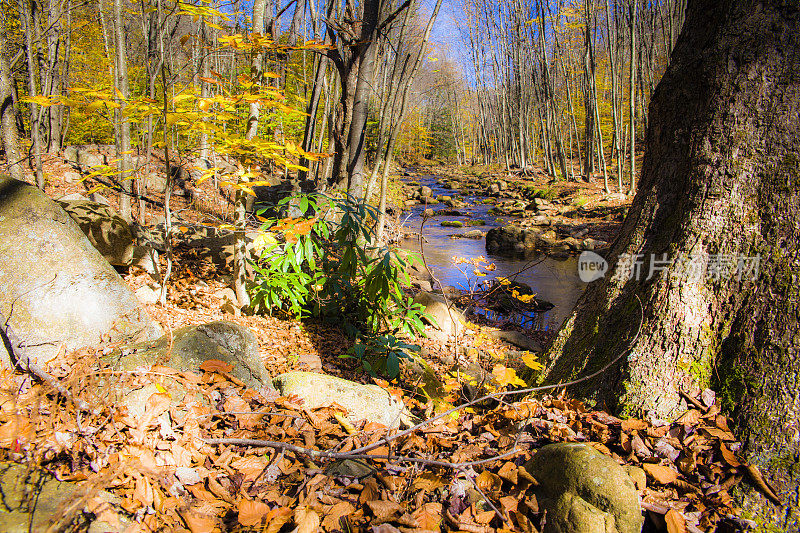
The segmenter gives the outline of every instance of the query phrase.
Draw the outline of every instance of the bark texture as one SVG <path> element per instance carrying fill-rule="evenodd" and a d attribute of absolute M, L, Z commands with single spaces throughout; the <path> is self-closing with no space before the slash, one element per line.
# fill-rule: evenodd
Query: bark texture
<path fill-rule="evenodd" d="M 0 36 L 0 133 L 2 133 L 2 144 L 5 154 L 9 174 L 15 179 L 24 181 L 25 177 L 21 162 L 22 158 L 19 142 L 19 137 L 17 129 L 16 114 L 12 96 L 13 86 L 13 74 L 6 55 L 8 51 L 8 44 L 4 36 Z"/>
<path fill-rule="evenodd" d="M 623 352 L 627 356 L 581 391 L 574 391 L 620 412 L 670 418 L 682 413 L 681 391 L 692 394 L 710 385 L 734 416 L 737 435 L 744 441 L 746 456 L 766 473 L 788 505 L 776 507 L 754 491 L 740 494 L 745 511 L 771 531 L 798 531 L 800 520 L 797 512 L 800 438 L 800 326 L 797 308 L 800 292 L 797 269 L 800 264 L 800 157 L 800 14 L 797 4 L 775 0 L 766 2 L 697 0 L 689 2 L 684 28 L 676 44 L 668 70 L 653 95 L 647 134 L 647 150 L 638 192 L 618 238 L 609 254 L 610 269 L 606 277 L 590 285 L 550 350 L 544 380 L 553 383 L 597 370 Z M 625 276 L 622 254 L 642 254 L 641 278 Z M 747 261 L 737 276 L 738 257 L 760 257 L 756 276 Z M 685 257 L 683 264 L 660 270 L 657 259 Z M 644 310 L 641 335 L 633 342 L 639 322 L 638 296 Z"/>

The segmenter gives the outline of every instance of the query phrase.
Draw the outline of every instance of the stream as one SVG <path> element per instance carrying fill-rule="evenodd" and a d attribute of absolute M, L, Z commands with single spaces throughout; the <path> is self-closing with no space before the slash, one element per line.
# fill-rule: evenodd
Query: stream
<path fill-rule="evenodd" d="M 522 257 L 501 256 L 487 253 L 484 239 L 450 238 L 454 234 L 461 234 L 477 229 L 485 232 L 492 228 L 512 222 L 514 217 L 498 217 L 487 213 L 494 206 L 479 203 L 486 197 L 466 195 L 462 193 L 462 198 L 469 206 L 458 210 L 466 216 L 436 216 L 427 221 L 423 230 L 426 262 L 442 285 L 468 290 L 469 280 L 453 263 L 452 257 L 471 259 L 483 256 L 497 268 L 486 277 L 510 277 L 522 270 L 515 280 L 530 285 L 537 297 L 550 302 L 555 306 L 547 311 L 529 313 L 507 317 L 488 312 L 488 317 L 497 320 L 510 320 L 532 330 L 557 330 L 570 313 L 585 287 L 577 275 L 577 257 L 570 257 L 565 259 L 534 255 Z M 414 238 L 406 239 L 401 242 L 401 247 L 419 253 L 419 243 L 416 235 L 419 230 L 425 205 L 420 204 L 405 209 L 400 218 L 405 233 L 414 233 Z M 441 178 L 434 175 L 421 175 L 404 179 L 405 183 L 415 182 L 431 188 L 433 197 L 444 195 L 456 196 L 459 192 L 444 188 L 436 182 Z M 447 227 L 439 225 L 446 220 L 465 222 L 470 219 L 483 220 L 487 223 L 481 226 Z M 472 281 L 476 279 L 469 264 L 457 265 L 471 276 Z M 436 211 L 447 208 L 443 203 L 426 206 Z"/>

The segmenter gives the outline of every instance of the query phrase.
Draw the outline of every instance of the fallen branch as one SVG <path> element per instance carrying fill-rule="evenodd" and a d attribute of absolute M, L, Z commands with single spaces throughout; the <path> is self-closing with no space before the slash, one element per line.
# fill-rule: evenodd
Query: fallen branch
<path fill-rule="evenodd" d="M 520 450 L 515 449 L 502 455 L 489 459 L 466 463 L 454 463 L 410 457 L 369 455 L 368 452 L 388 444 L 436 421 L 464 409 L 487 400 L 498 399 L 514 395 L 537 393 L 571 386 L 588 381 L 604 373 L 626 355 L 627 348 L 602 368 L 586 376 L 566 382 L 510 391 L 500 391 L 488 394 L 436 415 L 398 433 L 382 438 L 372 444 L 346 452 L 335 452 L 309 449 L 281 442 L 252 439 L 201 439 L 208 445 L 231 445 L 275 448 L 306 455 L 311 457 L 337 460 L 344 459 L 389 460 L 414 462 L 436 466 L 459 469 L 496 460 L 516 453 Z M 631 346 L 636 342 L 640 335 L 643 322 L 643 308 L 639 299 L 640 312 L 640 319 L 637 331 L 630 343 Z"/>
<path fill-rule="evenodd" d="M 16 364 L 26 371 L 42 381 L 47 383 L 62 396 L 75 405 L 80 411 L 96 415 L 100 413 L 99 409 L 93 408 L 85 401 L 76 397 L 53 376 L 45 371 L 42 367 L 35 363 L 31 360 L 23 343 L 14 332 L 10 326 L 9 321 L 0 312 L 0 318 L 3 322 L 3 326 L 0 329 L 0 335 L 13 365 L 16 360 Z"/>

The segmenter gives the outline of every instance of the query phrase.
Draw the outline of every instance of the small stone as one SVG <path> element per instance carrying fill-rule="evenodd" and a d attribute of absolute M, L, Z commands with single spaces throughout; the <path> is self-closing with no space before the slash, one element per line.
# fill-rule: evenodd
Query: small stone
<path fill-rule="evenodd" d="M 195 468 L 185 467 L 177 467 L 175 471 L 175 476 L 182 485 L 194 485 L 202 482 L 202 478 Z"/>
<path fill-rule="evenodd" d="M 62 175 L 63 180 L 68 183 L 72 184 L 77 182 L 81 179 L 81 175 L 77 172 L 73 171 L 65 171 Z"/>
<path fill-rule="evenodd" d="M 137 289 L 134 293 L 139 301 L 143 304 L 148 305 L 156 304 L 159 301 L 160 295 L 158 292 L 146 285 L 145 285 Z"/>
<path fill-rule="evenodd" d="M 448 308 L 447 304 L 443 296 L 429 292 L 421 292 L 415 296 L 414 302 L 423 306 L 427 314 L 431 315 L 436 323 L 435 326 L 443 333 L 445 337 L 448 335 L 459 334 L 462 328 L 463 314 L 456 308 L 452 307 Z"/>

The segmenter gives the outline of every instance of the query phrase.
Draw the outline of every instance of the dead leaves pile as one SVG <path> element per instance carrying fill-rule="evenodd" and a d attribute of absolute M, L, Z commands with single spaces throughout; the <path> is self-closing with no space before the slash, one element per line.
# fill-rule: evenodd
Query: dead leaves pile
<path fill-rule="evenodd" d="M 79 413 L 45 385 L 32 383 L 27 376 L 6 372 L 1 375 L 0 444 L 4 458 L 45 468 L 61 477 L 104 489 L 114 495 L 112 507 L 86 506 L 109 523 L 127 527 L 126 531 L 187 531 L 195 533 L 222 531 L 310 532 L 368 530 L 381 533 L 457 530 L 478 533 L 497 531 L 537 531 L 542 517 L 532 490 L 537 482 L 522 466 L 541 444 L 562 441 L 583 441 L 627 464 L 641 466 L 648 476 L 641 499 L 656 526 L 670 533 L 713 529 L 715 525 L 738 515 L 729 491 L 747 475 L 763 492 L 771 491 L 761 475 L 737 456 L 739 446 L 714 402 L 696 403 L 676 424 L 656 426 L 642 420 L 621 420 L 603 412 L 587 410 L 581 402 L 562 398 L 493 404 L 490 409 L 461 411 L 459 418 L 444 418 L 367 453 L 373 457 L 353 457 L 333 461 L 285 449 L 236 445 L 209 446 L 204 438 L 259 439 L 303 448 L 343 453 L 381 441 L 387 428 L 375 423 L 350 424 L 336 406 L 309 411 L 297 397 L 265 397 L 243 386 L 223 362 L 206 362 L 198 374 L 157 366 L 119 373 L 98 364 L 96 354 L 85 353 L 82 360 L 51 370 L 78 396 L 97 409 L 95 413 Z M 436 462 L 459 463 L 457 468 L 444 467 Z M 425 406 L 408 399 L 409 406 L 418 409 Z"/>

